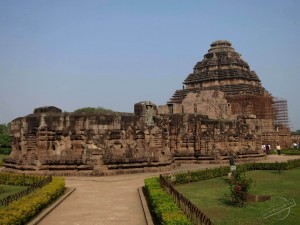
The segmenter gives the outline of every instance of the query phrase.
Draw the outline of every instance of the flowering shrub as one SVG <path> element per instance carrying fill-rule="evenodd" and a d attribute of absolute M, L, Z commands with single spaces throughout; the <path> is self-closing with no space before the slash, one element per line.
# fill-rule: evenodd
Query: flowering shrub
<path fill-rule="evenodd" d="M 243 206 L 246 201 L 249 189 L 250 189 L 252 183 L 252 179 L 250 178 L 246 178 L 245 174 L 241 175 L 242 174 L 238 171 L 235 171 L 232 175 L 230 181 L 229 180 L 231 195 L 230 194 L 231 198 L 233 204 L 240 207 L 244 207 Z"/>

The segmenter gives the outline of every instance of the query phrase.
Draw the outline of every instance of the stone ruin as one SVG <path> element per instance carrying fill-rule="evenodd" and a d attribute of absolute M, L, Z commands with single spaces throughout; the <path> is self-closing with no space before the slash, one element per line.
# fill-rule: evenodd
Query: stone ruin
<path fill-rule="evenodd" d="M 140 102 L 134 105 L 134 113 L 63 113 L 61 109 L 54 107 L 43 107 L 35 109 L 34 113 L 21 118 L 14 119 L 11 123 L 11 131 L 13 136 L 12 151 L 10 157 L 6 159 L 4 165 L 7 170 L 21 170 L 52 174 L 67 175 L 101 175 L 155 171 L 164 171 L 174 167 L 181 162 L 197 163 L 228 160 L 229 156 L 234 155 L 238 159 L 251 159 L 264 156 L 261 146 L 267 143 L 274 146 L 279 143 L 282 147 L 291 146 L 291 138 L 289 128 L 275 123 L 277 114 L 274 108 L 274 99 L 271 94 L 262 87 L 261 82 L 257 75 L 233 48 L 229 41 L 214 41 L 203 60 L 195 64 L 193 73 L 189 74 L 183 83 L 183 89 L 175 91 L 167 105 L 157 106 L 149 101 Z"/>

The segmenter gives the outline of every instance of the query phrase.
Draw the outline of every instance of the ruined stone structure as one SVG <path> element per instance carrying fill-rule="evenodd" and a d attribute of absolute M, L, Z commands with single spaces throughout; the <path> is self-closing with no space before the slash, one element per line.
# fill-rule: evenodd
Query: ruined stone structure
<path fill-rule="evenodd" d="M 217 41 L 212 43 L 208 53 L 204 55 L 204 59 L 197 63 L 192 74 L 188 75 L 184 82 L 184 89 L 176 91 L 167 104 L 158 107 L 150 101 L 146 101 L 135 104 L 133 113 L 106 113 L 96 114 L 64 113 L 56 107 L 44 107 L 35 109 L 33 114 L 13 120 L 10 125 L 13 136 L 13 148 L 10 158 L 6 159 L 5 164 L 6 168 L 56 174 L 71 174 L 96 175 L 115 174 L 128 172 L 162 171 L 174 167 L 177 162 L 199 162 L 217 160 L 221 162 L 232 154 L 238 159 L 250 158 L 264 156 L 260 145 L 268 143 L 274 146 L 278 143 L 283 147 L 291 145 L 291 140 L 288 128 L 274 123 L 276 117 L 273 96 L 263 88 L 257 75 L 232 47 L 229 41 Z"/>

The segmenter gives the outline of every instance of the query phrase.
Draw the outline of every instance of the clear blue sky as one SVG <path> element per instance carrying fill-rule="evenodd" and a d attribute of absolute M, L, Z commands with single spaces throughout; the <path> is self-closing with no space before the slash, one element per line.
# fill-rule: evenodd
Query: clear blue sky
<path fill-rule="evenodd" d="M 201 60 L 213 41 L 223 39 L 231 41 L 235 49 L 258 75 L 262 81 L 263 86 L 275 96 L 288 99 L 289 114 L 293 130 L 300 129 L 299 103 L 300 91 L 300 1 L 284 0 L 263 1 L 259 0 L 242 1 L 238 0 L 207 1 L 157 0 L 145 1 L 71 0 L 35 0 L 0 0 L 0 123 L 6 123 L 17 117 L 30 114 L 35 107 L 54 105 L 65 111 L 71 111 L 83 107 L 96 107 L 101 106 L 118 111 L 132 112 L 134 103 L 143 100 L 150 100 L 158 105 L 165 104 L 176 89 L 181 89 L 183 81 L 197 62 Z"/>

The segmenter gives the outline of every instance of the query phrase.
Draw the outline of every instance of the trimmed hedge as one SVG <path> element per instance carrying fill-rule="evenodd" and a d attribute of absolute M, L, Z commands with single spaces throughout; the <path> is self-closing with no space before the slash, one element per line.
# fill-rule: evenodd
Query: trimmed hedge
<path fill-rule="evenodd" d="M 221 167 L 198 170 L 179 172 L 171 174 L 163 174 L 164 177 L 174 184 L 181 184 L 193 182 L 203 180 L 219 177 L 226 176 L 230 171 L 230 167 L 228 166 L 221 166 Z M 278 171 L 291 169 L 294 168 L 300 167 L 300 159 L 296 159 L 294 160 L 290 160 L 286 162 L 264 163 L 251 163 L 241 164 L 237 165 L 237 170 L 241 172 L 245 172 L 251 170 L 278 170 Z"/>
<path fill-rule="evenodd" d="M 7 207 L 0 209 L 0 225 L 19 225 L 27 223 L 43 209 L 51 203 L 60 196 L 64 192 L 65 188 L 65 183 L 64 178 L 53 177 L 51 182 L 34 192 L 24 197 L 19 200 L 12 203 Z"/>
<path fill-rule="evenodd" d="M 242 172 L 252 170 L 287 170 L 300 167 L 300 159 L 296 159 L 294 160 L 289 160 L 286 162 L 265 163 L 250 163 L 238 165 L 237 168 L 239 170 Z"/>
<path fill-rule="evenodd" d="M 188 171 L 175 173 L 176 174 L 164 174 L 163 176 L 173 183 L 176 184 L 180 184 L 198 181 L 203 180 L 211 179 L 212 178 L 219 177 L 227 175 L 230 171 L 230 168 L 227 166 L 222 166 L 220 167 L 207 169 L 201 170 Z"/>
<path fill-rule="evenodd" d="M 155 224 L 170 225 L 192 225 L 192 224 L 187 217 L 177 206 L 174 202 L 172 198 L 160 187 L 159 178 L 157 177 L 153 177 L 144 180 L 145 184 L 145 190 L 149 205 L 150 205 L 151 212 L 154 218 Z"/>
<path fill-rule="evenodd" d="M 48 176 L 40 175 L 34 175 L 26 174 L 12 173 L 2 172 L 4 173 L 0 173 L 0 184 L 12 185 L 21 186 L 30 186 L 45 179 Z"/>

